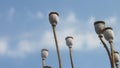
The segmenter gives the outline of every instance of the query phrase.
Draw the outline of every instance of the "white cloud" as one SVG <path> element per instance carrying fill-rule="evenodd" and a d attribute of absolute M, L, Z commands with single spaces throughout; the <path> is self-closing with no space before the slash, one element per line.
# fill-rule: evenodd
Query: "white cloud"
<path fill-rule="evenodd" d="M 34 46 L 33 45 L 35 44 L 27 40 L 23 40 L 19 42 L 18 45 L 18 49 L 19 47 L 18 51 L 26 53 L 29 53 L 34 51 L 33 48 L 34 50 Z"/>
<path fill-rule="evenodd" d="M 66 42 L 65 41 L 65 37 L 69 36 L 73 36 L 74 38 L 73 42 L 74 41 L 73 49 L 76 50 L 91 50 L 96 48 L 100 46 L 96 45 L 99 44 L 99 41 L 97 37 L 94 33 L 89 32 L 84 34 L 78 34 L 77 32 L 77 35 L 75 31 L 71 29 L 71 30 L 64 29 L 63 31 L 57 31 L 57 34 L 59 46 L 61 50 L 67 49 Z M 45 47 L 49 46 L 54 50 L 55 49 L 55 45 L 53 35 L 51 32 L 46 32 L 48 33 L 43 36 L 44 41 L 41 42 L 44 43 L 45 43 Z"/>
<path fill-rule="evenodd" d="M 54 44 L 53 34 L 49 31 L 47 31 L 47 33 L 46 31 L 42 37 L 41 42 L 40 40 L 41 45 L 47 47 L 45 48 L 51 47 L 49 48 L 54 48 L 54 46 L 50 44 Z"/>
<path fill-rule="evenodd" d="M 35 42 L 31 42 L 27 40 L 23 40 L 19 41 L 18 45 L 15 50 L 9 50 L 8 52 L 8 56 L 15 57 L 23 57 L 30 53 L 32 53 L 38 50 L 38 47 Z"/>
<path fill-rule="evenodd" d="M 98 45 L 100 41 L 99 40 L 95 34 L 94 32 L 94 34 L 90 32 L 88 33 L 84 36 L 85 38 L 84 44 L 85 42 L 86 44 L 88 49 L 94 49 L 99 47 L 99 45 Z"/>
<path fill-rule="evenodd" d="M 39 42 L 41 41 L 39 40 L 37 40 L 32 37 L 35 37 L 34 34 L 30 33 L 27 33 L 23 34 L 18 37 L 17 36 L 18 40 L 17 42 L 19 43 L 16 43 L 16 47 L 13 49 L 8 49 L 6 55 L 10 56 L 14 58 L 20 57 L 24 58 L 25 56 L 29 54 L 34 53 L 37 51 L 40 51 L 41 47 L 40 49 L 41 46 Z M 7 45 L 7 47 L 8 47 L 8 46 Z"/>
<path fill-rule="evenodd" d="M 10 56 L 14 58 L 20 57 L 24 57 L 28 54 L 33 53 L 37 51 L 40 51 L 41 48 L 40 47 L 39 39 L 38 41 L 34 41 L 34 39 L 32 40 L 28 40 L 34 35 L 29 34 L 31 35 L 27 34 L 23 34 L 22 37 L 21 35 L 19 39 L 18 37 L 18 43 L 15 44 L 17 45 L 13 48 L 10 47 L 10 44 L 8 44 L 10 41 L 10 39 L 13 40 L 11 39 L 13 38 L 9 38 L 9 41 L 7 37 L 4 37 L 0 38 L 0 55 L 4 56 L 8 55 L 6 56 Z"/>

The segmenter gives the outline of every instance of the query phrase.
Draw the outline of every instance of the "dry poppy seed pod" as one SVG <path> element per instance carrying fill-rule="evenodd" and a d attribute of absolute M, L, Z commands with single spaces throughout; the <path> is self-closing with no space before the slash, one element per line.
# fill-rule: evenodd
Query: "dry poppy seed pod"
<path fill-rule="evenodd" d="M 73 43 L 73 37 L 71 36 L 69 36 L 64 39 L 66 39 L 66 43 L 68 47 L 72 47 Z"/>
<path fill-rule="evenodd" d="M 42 49 L 41 53 L 42 55 L 42 59 L 46 59 L 48 56 L 48 50 L 46 49 Z"/>
<path fill-rule="evenodd" d="M 49 20 L 52 26 L 56 26 L 58 21 L 59 21 L 59 14 L 56 12 L 50 12 L 49 15 Z"/>
<path fill-rule="evenodd" d="M 50 66 L 44 66 L 44 68 L 53 68 Z"/>
<path fill-rule="evenodd" d="M 95 30 L 97 34 L 102 34 L 102 31 L 105 27 L 105 22 L 103 21 L 96 21 L 94 24 Z"/>
<path fill-rule="evenodd" d="M 119 52 L 114 52 L 115 63 L 116 62 L 117 64 L 120 60 L 120 57 Z"/>
<path fill-rule="evenodd" d="M 105 27 L 107 28 L 103 29 L 103 33 L 106 40 L 110 42 L 111 40 L 112 42 L 114 38 L 114 34 L 113 31 L 111 27 Z"/>

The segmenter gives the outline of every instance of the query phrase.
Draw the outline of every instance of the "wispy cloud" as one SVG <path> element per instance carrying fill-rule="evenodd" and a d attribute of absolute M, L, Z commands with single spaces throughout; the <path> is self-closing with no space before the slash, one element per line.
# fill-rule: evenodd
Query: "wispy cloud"
<path fill-rule="evenodd" d="M 95 34 L 90 32 L 86 33 L 82 33 L 78 32 L 80 33 L 74 32 L 77 30 L 71 30 L 73 29 L 70 30 L 64 29 L 61 31 L 57 31 L 58 40 L 59 44 L 61 50 L 67 49 L 66 42 L 65 41 L 65 37 L 69 36 L 73 36 L 74 38 L 74 42 L 73 49 L 76 50 L 92 50 L 98 47 L 100 46 L 96 44 L 99 44 L 99 41 L 96 35 Z M 44 46 L 47 47 L 47 46 L 53 49 L 54 51 L 55 47 L 53 36 L 53 34 L 49 31 L 47 32 L 46 32 L 45 36 L 44 34 L 42 41 L 43 39 L 42 43 L 44 43 Z"/>
<path fill-rule="evenodd" d="M 11 7 L 8 11 L 8 21 L 12 21 L 15 14 L 15 8 Z"/>
<path fill-rule="evenodd" d="M 36 18 L 40 19 L 44 18 L 44 14 L 42 12 L 38 11 L 35 16 Z"/>
<path fill-rule="evenodd" d="M 67 18 L 62 18 L 62 19 L 61 23 L 63 24 L 61 29 L 57 31 L 58 39 L 58 41 L 60 45 L 59 45 L 61 49 L 66 49 L 67 47 L 65 41 L 65 37 L 69 36 L 69 35 L 74 37 L 74 44 L 73 49 L 78 50 L 85 50 L 85 49 L 87 50 L 94 49 L 100 46 L 95 45 L 100 42 L 98 41 L 96 36 L 94 32 L 93 34 L 94 31 L 91 31 L 94 29 L 90 27 L 94 27 L 93 24 L 94 20 L 95 22 L 95 17 L 90 17 L 88 20 L 84 21 L 84 25 L 82 21 L 81 23 L 81 20 L 77 19 L 76 14 L 72 12 L 71 12 L 67 14 L 69 15 L 65 17 Z M 53 36 L 54 35 L 50 32 L 52 31 L 47 31 L 46 29 L 46 33 L 48 34 L 44 34 L 43 39 L 48 41 L 48 43 L 45 41 L 42 42 L 50 46 L 52 47 L 56 47 L 54 46 L 55 44 L 53 43 L 54 41 L 54 39 L 50 37 L 52 35 Z M 88 28 L 85 29 L 80 27 L 85 26 Z M 83 33 L 83 30 L 87 32 Z M 79 22 L 79 26 L 77 25 Z M 85 23 L 87 24 L 89 25 L 85 25 Z M 51 44 L 50 41 L 51 41 L 52 42 Z M 52 41 L 50 40 L 53 40 L 53 41 Z"/>
<path fill-rule="evenodd" d="M 35 19 L 40 20 L 44 18 L 44 13 L 40 11 L 33 12 L 30 10 L 26 10 L 22 12 L 20 10 L 18 13 L 17 9 L 13 8 L 15 7 L 10 7 L 7 12 L 7 13 L 2 14 L 4 15 L 3 17 L 1 13 L 0 16 L 0 18 L 5 18 L 5 20 L 7 20 L 9 22 L 13 21 L 15 17 L 15 19 L 22 17 L 20 16 L 24 16 L 22 18 L 26 17 L 26 19 L 32 20 L 30 19 L 35 20 L 37 20 Z M 6 12 L 6 11 L 5 10 L 5 12 Z M 19 17 L 18 18 L 18 16 L 19 16 Z"/>
<path fill-rule="evenodd" d="M 2 16 L 0 13 L 0 18 L 1 20 Z"/>
<path fill-rule="evenodd" d="M 28 17 L 34 19 L 38 19 L 39 20 L 44 18 L 44 14 L 40 11 L 34 12 L 34 13 L 30 11 L 27 11 L 27 13 Z"/>
<path fill-rule="evenodd" d="M 21 40 L 20 42 L 19 40 L 18 47 L 17 45 L 16 49 L 12 50 L 9 50 L 7 54 L 8 56 L 15 57 L 15 58 L 18 57 L 24 57 L 28 54 L 33 53 L 39 50 L 39 48 L 37 47 L 39 47 L 37 43 L 36 42 L 32 42 L 28 40 Z"/>
<path fill-rule="evenodd" d="M 0 40 L 0 55 L 5 55 L 7 53 L 8 45 L 8 39 L 5 37 L 1 37 Z"/>
<path fill-rule="evenodd" d="M 75 13 L 73 12 L 71 13 L 67 13 L 69 14 L 65 17 L 62 17 L 62 19 L 61 24 L 59 24 L 61 28 L 60 27 L 57 31 L 58 42 L 61 50 L 63 50 L 67 49 L 67 47 L 65 41 L 65 37 L 69 36 L 73 36 L 74 38 L 74 42 L 73 49 L 77 51 L 78 50 L 84 51 L 85 50 L 87 51 L 96 49 L 96 48 L 100 47 L 100 42 L 94 30 L 94 26 L 93 24 L 95 20 L 95 17 L 92 16 L 87 19 L 89 20 L 83 21 L 82 21 L 77 18 Z M 1 38 L 0 41 L 0 55 L 7 55 L 13 57 L 23 57 L 27 55 L 27 54 L 34 53 L 38 51 L 39 51 L 39 53 L 42 48 L 46 48 L 55 50 L 56 47 L 55 46 L 53 34 L 51 29 L 51 31 L 49 30 L 50 31 L 46 30 L 43 30 L 45 31 L 41 34 L 42 35 L 37 37 L 37 40 L 36 40 L 32 38 L 36 37 L 36 34 L 32 32 L 26 33 L 21 34 L 23 35 L 19 35 L 16 45 L 18 45 L 14 48 L 16 49 L 13 49 L 9 48 L 9 45 L 7 39 L 5 39 Z M 43 17 L 42 16 L 42 13 L 38 13 L 40 12 L 36 13 L 35 12 L 35 16 L 39 18 Z M 107 19 L 111 22 L 111 21 L 115 22 L 116 18 L 113 18 L 115 20 L 110 20 L 108 19 L 112 19 L 110 18 Z M 13 10 L 13 8 L 11 11 L 12 14 Z M 85 26 L 84 28 L 82 27 Z M 41 39 L 38 39 L 39 38 Z"/>
<path fill-rule="evenodd" d="M 96 20 L 95 17 L 91 16 L 90 18 L 89 16 L 88 23 L 93 25 Z"/>
<path fill-rule="evenodd" d="M 110 25 L 116 25 L 118 20 L 119 19 L 115 16 L 111 16 L 111 17 L 105 19 L 105 22 Z"/>
<path fill-rule="evenodd" d="M 62 21 L 61 20 L 60 26 L 62 22 L 62 25 L 63 24 L 61 29 L 59 30 L 57 30 L 58 40 L 58 41 L 60 45 L 59 45 L 61 49 L 65 49 L 67 48 L 65 42 L 65 37 L 70 35 L 74 37 L 74 44 L 73 49 L 76 50 L 93 50 L 99 47 L 100 47 L 100 42 L 99 38 L 98 38 L 96 33 L 95 32 L 94 27 L 94 23 L 96 20 L 96 18 L 92 16 L 87 19 L 89 20 L 83 21 L 82 19 L 82 21 L 78 19 L 77 20 L 76 14 L 72 12 L 73 13 L 68 13 L 68 17 L 67 15 L 66 18 L 62 18 Z M 43 39 L 49 41 L 48 44 L 46 43 L 48 42 L 44 41 L 42 42 L 46 44 L 48 45 L 45 46 L 50 45 L 48 46 L 55 47 L 55 46 L 54 42 L 53 44 L 54 40 L 52 36 L 52 38 L 51 37 L 52 34 L 53 37 L 53 35 L 51 32 L 46 30 L 46 33 L 48 34 L 44 34 Z M 104 21 L 108 22 L 108 21 L 113 23 L 110 24 L 115 24 L 117 22 L 117 18 L 115 17 L 109 17 L 111 18 L 106 18 L 108 19 Z M 50 41 L 51 41 L 52 42 L 51 44 Z M 79 22 L 79 27 L 78 25 Z M 48 39 L 50 38 L 51 38 L 51 39 Z M 84 26 L 86 27 L 83 27 Z M 52 41 L 51 40 L 53 40 L 53 41 Z"/>
<path fill-rule="evenodd" d="M 71 12 L 70 12 L 66 18 L 66 20 L 65 18 L 66 23 L 74 23 L 78 22 L 78 20 L 75 13 Z"/>

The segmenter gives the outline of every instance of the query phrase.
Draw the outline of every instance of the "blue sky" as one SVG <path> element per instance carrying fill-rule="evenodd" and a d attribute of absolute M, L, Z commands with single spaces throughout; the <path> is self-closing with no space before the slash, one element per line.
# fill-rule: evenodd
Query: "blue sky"
<path fill-rule="evenodd" d="M 73 36 L 74 37 L 73 56 L 74 64 L 75 68 L 110 68 L 110 66 L 107 54 L 103 46 L 100 42 L 94 30 L 94 22 L 98 20 L 103 20 L 106 22 L 106 26 L 110 26 L 113 28 L 115 35 L 114 44 L 114 48 L 118 51 L 120 52 L 120 45 L 119 47 L 120 39 L 120 31 L 119 27 L 120 11 L 119 5 L 120 7 L 120 1 L 118 0 L 89 0 L 59 0 L 61 1 L 53 0 L 0 0 L 0 68 L 42 68 L 41 61 L 41 53 L 40 53 L 42 48 L 47 48 L 49 51 L 49 55 L 47 59 L 46 60 L 46 64 L 51 66 L 54 68 L 58 68 L 57 56 L 53 37 L 52 29 L 48 19 L 48 15 L 51 11 L 55 11 L 59 13 L 60 17 L 60 20 L 57 25 L 57 33 L 62 61 L 63 68 L 70 68 L 69 51 L 65 43 L 65 37 L 69 35 Z"/>

